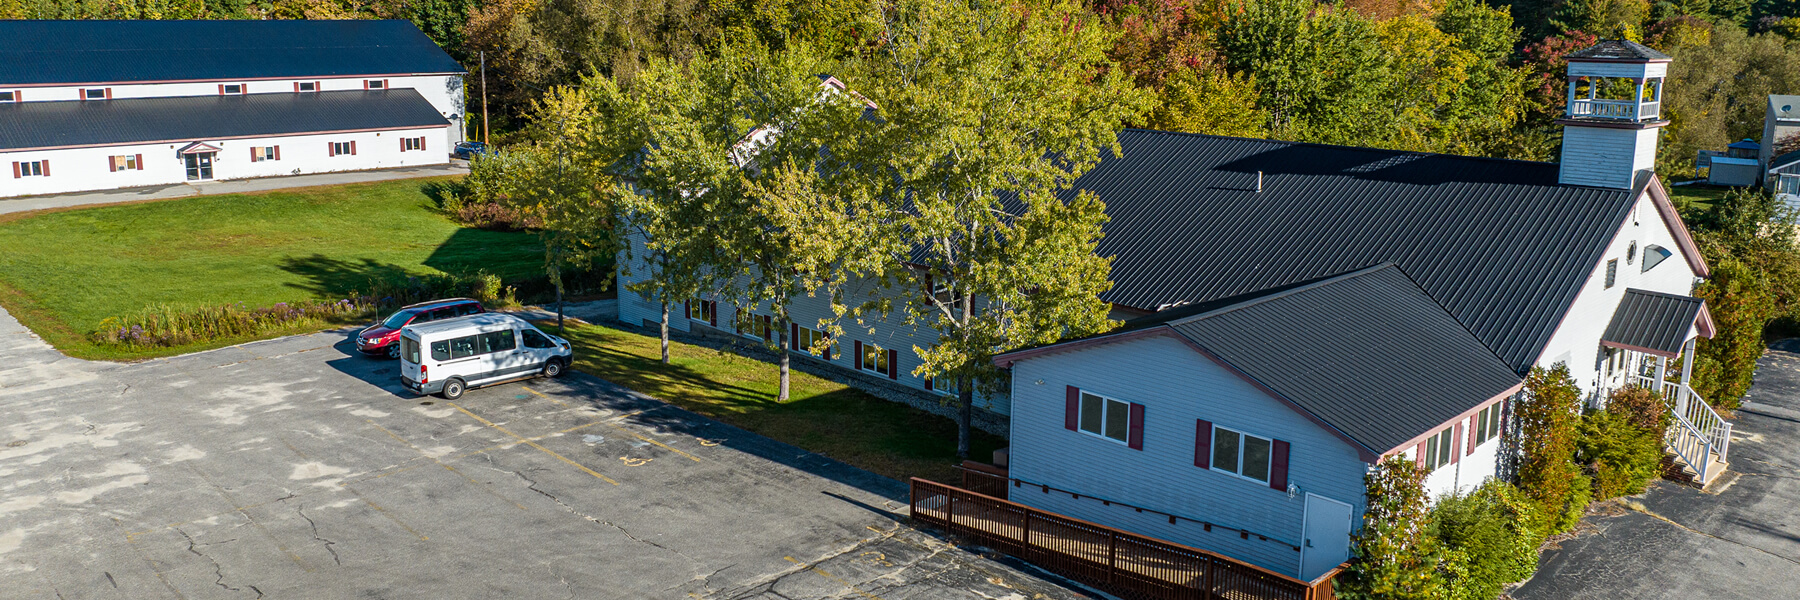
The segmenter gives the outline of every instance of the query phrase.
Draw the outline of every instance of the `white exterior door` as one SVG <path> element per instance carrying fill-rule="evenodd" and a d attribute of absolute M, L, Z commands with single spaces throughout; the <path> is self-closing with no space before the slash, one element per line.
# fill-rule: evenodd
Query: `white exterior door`
<path fill-rule="evenodd" d="M 1350 552 L 1350 532 L 1352 507 L 1348 504 L 1308 493 L 1305 506 L 1301 563 L 1299 579 L 1309 581 L 1336 567 L 1348 559 Z"/>

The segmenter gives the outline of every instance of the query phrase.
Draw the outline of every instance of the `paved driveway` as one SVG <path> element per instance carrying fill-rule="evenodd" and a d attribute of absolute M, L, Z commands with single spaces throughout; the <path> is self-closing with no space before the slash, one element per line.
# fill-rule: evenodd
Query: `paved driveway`
<path fill-rule="evenodd" d="M 403 394 L 393 381 L 395 364 L 353 356 L 343 333 L 301 336 L 126 366 L 65 359 L 0 312 L 0 598 L 1076 598 L 1080 594 L 903 527 L 892 511 L 904 512 L 904 490 L 896 483 L 696 416 L 580 374 L 473 391 L 455 403 Z"/>
<path fill-rule="evenodd" d="M 1582 535 L 1543 555 L 1538 574 L 1513 594 L 1518 599 L 1625 598 L 1643 599 L 1752 598 L 1792 598 L 1800 596 L 1800 453 L 1800 353 L 1800 341 L 1788 340 L 1760 359 L 1756 381 L 1736 419 L 1731 447 L 1731 469 L 1740 477 L 1716 495 L 1659 481 L 1641 500 L 1643 511 L 1622 509 L 1584 519 Z"/>

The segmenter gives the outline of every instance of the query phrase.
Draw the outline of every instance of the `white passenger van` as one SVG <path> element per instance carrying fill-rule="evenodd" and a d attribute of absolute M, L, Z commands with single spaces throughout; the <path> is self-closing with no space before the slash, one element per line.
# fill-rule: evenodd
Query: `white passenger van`
<path fill-rule="evenodd" d="M 573 351 L 566 340 L 545 333 L 517 317 L 499 313 L 485 313 L 407 326 L 401 332 L 401 377 L 406 387 L 419 394 L 438 394 L 447 399 L 457 399 L 469 388 L 538 376 L 557 377 L 568 365 Z"/>

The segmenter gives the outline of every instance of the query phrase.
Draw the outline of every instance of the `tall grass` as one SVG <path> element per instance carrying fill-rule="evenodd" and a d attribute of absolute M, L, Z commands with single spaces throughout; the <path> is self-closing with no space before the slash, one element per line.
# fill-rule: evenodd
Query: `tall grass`
<path fill-rule="evenodd" d="M 136 314 L 104 319 L 89 336 L 98 345 L 131 350 L 176 347 L 217 340 L 260 336 L 308 328 L 318 328 L 372 320 L 387 311 L 412 303 L 451 297 L 467 297 L 478 300 L 492 309 L 518 306 L 515 288 L 504 285 L 497 275 L 478 273 L 471 276 L 434 275 L 371 283 L 369 293 L 353 292 L 341 299 L 277 303 L 271 306 L 251 307 L 242 303 L 192 307 L 153 305 Z"/>

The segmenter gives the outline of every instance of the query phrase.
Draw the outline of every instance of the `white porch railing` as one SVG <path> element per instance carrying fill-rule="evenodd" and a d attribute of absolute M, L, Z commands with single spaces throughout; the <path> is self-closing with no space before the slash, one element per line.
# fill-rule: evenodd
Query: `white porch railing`
<path fill-rule="evenodd" d="M 1614 100 L 1575 99 L 1569 108 L 1569 112 L 1571 116 L 1579 117 L 1583 116 L 1628 119 L 1637 119 L 1639 103 L 1630 101 Z"/>
<path fill-rule="evenodd" d="M 1664 381 L 1657 387 L 1652 377 L 1632 377 L 1632 385 L 1643 388 L 1658 389 L 1671 411 L 1673 421 L 1667 435 L 1667 444 L 1698 474 L 1700 482 L 1706 481 L 1712 458 L 1716 456 L 1718 462 L 1727 462 L 1732 424 L 1724 419 L 1689 386 L 1678 382 Z"/>

